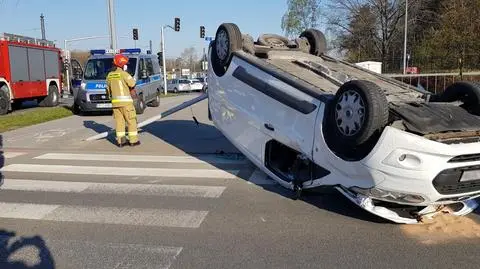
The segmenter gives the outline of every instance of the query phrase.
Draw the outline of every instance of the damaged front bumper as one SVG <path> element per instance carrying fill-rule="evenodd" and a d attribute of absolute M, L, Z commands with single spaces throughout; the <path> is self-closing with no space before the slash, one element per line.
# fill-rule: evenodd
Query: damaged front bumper
<path fill-rule="evenodd" d="M 431 204 L 418 211 L 412 210 L 408 210 L 403 213 L 388 207 L 379 205 L 375 205 L 375 201 L 370 197 L 359 193 L 355 193 L 345 188 L 336 186 L 336 189 L 351 201 L 360 207 L 369 212 L 382 218 L 387 219 L 396 223 L 407 224 L 416 224 L 422 222 L 422 219 L 432 217 L 437 214 L 445 212 L 458 216 L 466 215 L 474 211 L 480 204 L 473 198 L 468 200 L 456 202 L 451 204 Z M 450 206 L 455 205 L 446 211 L 446 206 Z M 404 206 L 407 207 L 413 208 L 413 206 Z"/>

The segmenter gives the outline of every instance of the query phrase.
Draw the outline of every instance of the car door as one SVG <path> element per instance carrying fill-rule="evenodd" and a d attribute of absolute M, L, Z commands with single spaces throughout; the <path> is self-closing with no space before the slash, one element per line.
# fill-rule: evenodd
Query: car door
<path fill-rule="evenodd" d="M 148 78 L 147 79 L 146 90 L 147 92 L 145 96 L 146 98 L 146 100 L 151 100 L 155 97 L 154 94 L 156 91 L 153 79 L 154 75 L 155 75 L 154 72 L 152 59 L 150 57 L 146 57 L 145 60 L 146 67 L 147 71 Z"/>

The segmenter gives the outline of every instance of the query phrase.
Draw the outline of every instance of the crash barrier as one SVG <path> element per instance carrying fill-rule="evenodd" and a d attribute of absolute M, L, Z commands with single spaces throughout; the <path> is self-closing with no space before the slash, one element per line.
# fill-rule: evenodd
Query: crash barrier
<path fill-rule="evenodd" d="M 137 128 L 140 128 L 147 125 L 152 123 L 158 120 L 166 117 L 174 113 L 184 109 L 193 105 L 207 98 L 208 97 L 207 93 L 204 93 L 204 94 L 183 103 L 166 111 L 165 111 L 158 115 L 150 118 L 138 124 Z M 101 139 L 107 137 L 109 133 L 111 133 L 115 132 L 115 128 L 110 130 L 90 137 L 84 140 L 85 141 L 89 141 Z"/>
<path fill-rule="evenodd" d="M 460 73 L 456 72 L 454 73 L 436 73 L 414 74 L 384 74 L 384 75 L 395 79 L 416 87 L 418 87 L 428 91 L 436 94 L 441 93 L 450 85 L 458 81 L 480 81 L 480 72 L 474 72 Z"/>

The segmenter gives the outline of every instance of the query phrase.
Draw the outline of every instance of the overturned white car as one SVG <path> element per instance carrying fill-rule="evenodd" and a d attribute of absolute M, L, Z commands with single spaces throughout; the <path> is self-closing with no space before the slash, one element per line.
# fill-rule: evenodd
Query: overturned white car
<path fill-rule="evenodd" d="M 448 87 L 443 94 L 435 96 L 398 81 L 325 55 L 326 42 L 323 33 L 314 29 L 305 30 L 295 41 L 273 34 L 261 35 L 256 42 L 250 35 L 243 35 L 234 23 L 224 23 L 217 29 L 215 40 L 211 42 L 208 53 L 209 67 L 209 89 L 208 94 L 209 116 L 217 128 L 251 161 L 283 186 L 298 192 L 305 188 L 334 187 L 356 204 L 369 212 L 398 223 L 417 223 L 424 215 L 442 211 L 447 206 L 453 214 L 464 215 L 473 211 L 478 205 L 474 199 L 480 195 L 480 85 L 475 83 L 458 82 Z"/>

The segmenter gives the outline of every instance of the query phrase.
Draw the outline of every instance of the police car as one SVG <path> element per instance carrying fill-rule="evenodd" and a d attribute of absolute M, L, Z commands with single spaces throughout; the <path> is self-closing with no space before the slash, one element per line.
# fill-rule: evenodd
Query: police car
<path fill-rule="evenodd" d="M 77 113 L 83 112 L 108 111 L 112 109 L 112 105 L 106 92 L 106 78 L 113 66 L 113 58 L 115 54 L 121 53 L 129 58 L 126 71 L 132 75 L 137 82 L 135 88 L 138 97 L 134 103 L 137 114 L 143 114 L 147 104 L 154 107 L 160 106 L 160 90 L 162 89 L 161 80 L 162 82 L 160 67 L 157 59 L 154 55 L 142 53 L 138 47 L 133 49 L 105 50 L 106 49 L 91 50 L 89 57 L 82 72 L 80 86 L 73 88 L 74 100 L 74 111 Z"/>

